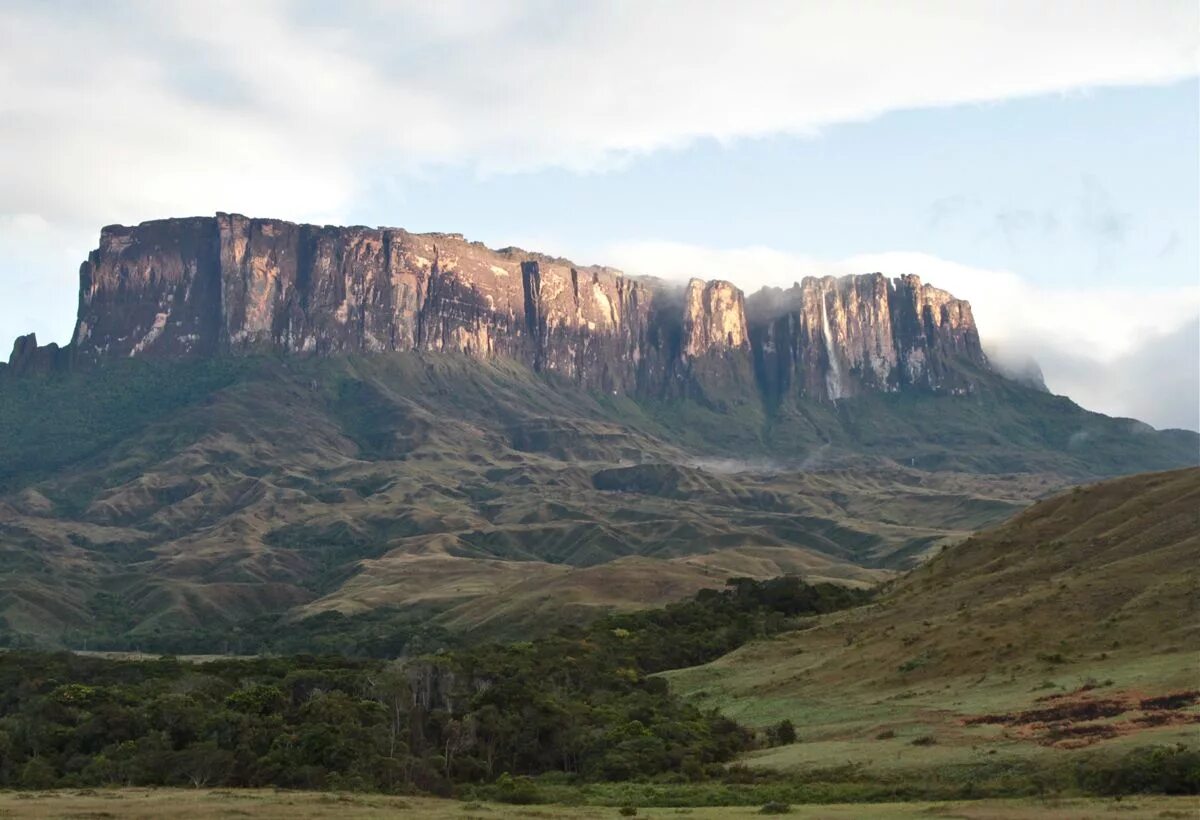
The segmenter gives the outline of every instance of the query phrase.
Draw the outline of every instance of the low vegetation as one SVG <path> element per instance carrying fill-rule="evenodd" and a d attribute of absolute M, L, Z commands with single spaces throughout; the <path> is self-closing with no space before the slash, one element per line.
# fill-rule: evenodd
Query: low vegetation
<path fill-rule="evenodd" d="M 750 749 L 801 748 L 805 729 L 784 718 L 755 730 L 677 696 L 658 673 L 711 660 L 749 641 L 808 626 L 813 616 L 863 604 L 869 593 L 831 585 L 810 585 L 790 577 L 761 582 L 735 578 L 726 587 L 665 608 L 605 617 L 586 628 L 568 627 L 537 641 L 462 648 L 401 662 L 311 655 L 191 662 L 171 657 L 127 661 L 63 653 L 0 653 L 0 787 L 33 790 L 122 786 L 263 787 L 441 795 L 507 804 L 582 803 L 620 807 L 758 806 L 774 812 L 805 803 L 874 802 L 1068 794 L 1194 794 L 1200 791 L 1200 752 L 1183 745 L 1135 748 L 1121 755 L 1095 754 L 1056 762 L 1005 760 L 885 772 L 854 765 L 819 765 L 785 773 L 730 763 Z M 935 743 L 930 734 L 903 741 L 910 747 Z M 1147 708 L 1189 706 L 1150 698 Z"/>
<path fill-rule="evenodd" d="M 871 604 L 822 618 L 814 627 L 743 647 L 709 664 L 664 673 L 676 692 L 767 733 L 786 719 L 796 728 L 797 742 L 756 749 L 740 761 L 779 790 L 778 777 L 818 780 L 827 799 L 881 799 L 880 792 L 920 799 L 1006 794 L 1123 793 L 1151 790 L 1194 792 L 1200 785 L 1200 702 L 1195 665 L 1200 639 L 1193 617 L 1200 580 L 1200 469 L 1116 479 L 1049 498 L 1001 527 L 974 536 L 885 587 Z M 801 802 L 780 791 L 769 799 Z"/>
<path fill-rule="evenodd" d="M 724 820 L 731 818 L 754 820 L 764 814 L 762 806 L 677 808 L 673 807 L 552 805 L 533 808 L 492 802 L 418 797 L 264 789 L 197 789 L 129 788 L 97 790 L 88 788 L 50 791 L 0 792 L 0 815 L 39 818 L 127 818 L 131 820 L 159 820 L 164 817 L 186 820 L 238 817 L 287 820 L 298 817 L 372 820 L 398 817 L 434 820 L 561 818 L 565 820 L 615 820 L 624 816 L 667 820 Z M 880 820 L 951 818 L 970 820 L 1013 820 L 1034 816 L 1048 820 L 1071 820 L 1107 816 L 1133 820 L 1194 817 L 1200 808 L 1200 799 L 1185 797 L 1143 796 L 1135 798 L 1038 798 L 941 802 L 878 803 L 870 806 L 869 817 Z M 858 820 L 868 813 L 858 804 L 823 804 L 818 806 L 792 805 L 785 816 L 794 820 L 810 818 Z"/>
<path fill-rule="evenodd" d="M 808 585 L 793 577 L 761 582 L 734 580 L 724 592 L 706 591 L 691 600 L 661 609 L 604 618 L 585 628 L 566 628 L 551 637 L 517 644 L 492 644 L 396 662 L 305 655 L 189 663 L 171 657 L 139 661 L 23 652 L 0 654 L 0 785 L 27 788 L 109 785 L 237 785 L 448 793 L 465 784 L 481 784 L 491 796 L 509 803 L 540 802 L 542 793 L 529 777 L 555 772 L 584 780 L 617 781 L 673 773 L 695 780 L 722 774 L 722 765 L 754 744 L 754 734 L 716 712 L 696 708 L 673 695 L 655 672 L 710 660 L 750 640 L 795 627 L 798 619 L 863 602 L 868 593 L 828 584 Z"/>

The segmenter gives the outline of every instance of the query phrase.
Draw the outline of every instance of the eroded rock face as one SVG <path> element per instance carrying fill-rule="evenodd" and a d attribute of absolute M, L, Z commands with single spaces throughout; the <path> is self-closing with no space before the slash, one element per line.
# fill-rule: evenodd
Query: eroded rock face
<path fill-rule="evenodd" d="M 748 350 L 749 346 L 743 293 L 729 282 L 718 280 L 707 282 L 691 278 L 686 287 L 683 318 L 683 352 L 689 356 L 703 355 L 715 350 L 720 351 Z"/>
<path fill-rule="evenodd" d="M 78 316 L 71 346 L 77 360 L 88 362 L 123 356 L 150 355 L 164 357 L 194 354 L 211 355 L 219 351 L 220 269 L 214 219 L 210 218 L 169 219 L 133 227 L 109 226 L 102 229 L 99 246 L 81 266 Z"/>
<path fill-rule="evenodd" d="M 906 275 L 890 281 L 879 273 L 841 277 L 807 278 L 787 290 L 767 289 L 751 296 L 749 308 L 756 370 L 765 393 L 778 399 L 792 394 L 837 400 L 868 391 L 892 392 L 909 386 L 953 392 L 969 390 L 970 378 L 954 370 L 956 360 L 986 366 L 969 303 L 922 283 L 917 276 Z"/>
<path fill-rule="evenodd" d="M 675 339 L 659 332 L 654 288 L 606 267 L 578 267 L 569 262 L 515 249 L 493 251 L 454 234 L 413 234 L 401 229 L 313 226 L 220 213 L 214 218 L 167 220 L 104 229 L 100 246 L 82 266 L 79 313 L 73 345 L 78 362 L 93 362 L 113 357 L 207 355 L 268 350 L 320 354 L 414 350 L 454 352 L 481 358 L 507 356 L 596 389 L 630 392 L 646 383 L 667 378 L 687 362 Z"/>
<path fill-rule="evenodd" d="M 908 387 L 954 391 L 970 389 L 955 362 L 986 364 L 968 304 L 909 275 L 890 281 L 881 275 L 809 278 L 787 290 L 765 290 L 747 299 L 731 282 L 692 280 L 683 288 L 512 248 L 494 251 L 455 234 L 413 234 L 401 229 L 304 225 L 221 213 L 213 217 L 160 220 L 132 227 L 106 226 L 98 247 L 81 267 L 78 317 L 72 342 L 66 350 L 41 353 L 34 339 L 19 340 L 9 371 L 28 370 L 37 362 L 86 364 L 122 357 L 180 357 L 272 351 L 320 355 L 414 350 L 452 352 L 480 358 L 508 357 L 592 389 L 626 393 L 716 395 L 723 388 L 757 390 L 776 400 L 791 396 L 839 400 L 866 391 L 893 391 Z"/>

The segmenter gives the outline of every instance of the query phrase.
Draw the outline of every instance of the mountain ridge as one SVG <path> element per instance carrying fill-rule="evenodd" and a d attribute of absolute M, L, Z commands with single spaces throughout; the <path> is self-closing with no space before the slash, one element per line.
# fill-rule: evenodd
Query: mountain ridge
<path fill-rule="evenodd" d="M 890 280 L 879 273 L 805 279 L 786 290 L 762 290 L 748 298 L 730 281 L 692 279 L 682 286 L 512 248 L 495 251 L 452 233 L 415 234 L 399 228 L 318 226 L 220 213 L 213 217 L 190 217 L 103 228 L 99 245 L 81 266 L 78 313 L 70 345 L 38 347 L 34 336 L 19 337 L 8 365 L 14 373 L 96 363 L 122 357 L 183 357 L 270 351 L 324 354 L 427 350 L 460 352 L 481 359 L 504 355 L 588 388 L 645 395 L 710 395 L 726 381 L 752 388 L 776 402 L 788 396 L 835 400 L 870 391 L 890 392 L 910 388 L 966 393 L 972 382 L 952 365 L 955 358 L 988 367 L 969 304 L 908 274 Z"/>

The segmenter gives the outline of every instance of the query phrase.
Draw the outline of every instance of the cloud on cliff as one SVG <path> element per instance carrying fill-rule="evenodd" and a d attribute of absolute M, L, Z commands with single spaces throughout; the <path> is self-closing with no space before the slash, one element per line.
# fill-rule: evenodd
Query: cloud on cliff
<path fill-rule="evenodd" d="M 693 276 L 728 279 L 750 294 L 762 287 L 788 287 L 803 277 L 878 272 L 891 276 L 915 272 L 925 281 L 970 301 L 985 348 L 1002 362 L 1017 364 L 1030 357 L 1040 365 L 1049 388 L 1092 410 L 1140 419 L 1158 427 L 1200 428 L 1200 286 L 1162 288 L 1138 282 L 1120 286 L 1076 287 L 1038 285 L 1010 271 L 980 269 L 921 253 L 899 252 L 860 255 L 840 260 L 821 260 L 762 247 L 716 249 L 670 242 L 638 241 L 609 246 L 602 258 L 630 272 L 676 279 Z"/>
<path fill-rule="evenodd" d="M 91 223 L 225 209 L 309 219 L 336 218 L 371 179 L 452 164 L 492 172 L 560 167 L 581 171 L 603 170 L 632 157 L 706 138 L 728 141 L 777 134 L 813 134 L 829 124 L 870 119 L 892 110 L 990 101 L 1100 86 L 1165 82 L 1195 73 L 1199 14 L 1192 0 L 1140 4 L 1114 0 L 975 2 L 801 4 L 790 0 L 547 3 L 539 1 L 415 3 L 353 2 L 334 4 L 259 2 L 55 4 L 0 1 L 1 212 Z"/>
<path fill-rule="evenodd" d="M 1193 0 L 1134 3 L 1123 0 L 935 0 L 917 5 L 874 0 L 833 4 L 778 0 L 557 3 L 542 0 L 318 3 L 275 0 L 168 3 L 147 0 L 101 3 L 0 0 L 0 344 L 22 331 L 65 342 L 75 302 L 76 271 L 103 224 L 224 210 L 302 220 L 340 222 L 371 192 L 452 168 L 483 174 L 556 168 L 594 174 L 662 149 L 678 149 L 704 139 L 728 143 L 774 135 L 815 135 L 832 124 L 868 120 L 895 110 L 991 102 L 1046 93 L 1076 93 L 1103 86 L 1165 83 L 1197 73 L 1199 12 Z M 1156 326 L 1152 313 L 1166 311 L 1163 327 L 1180 327 L 1195 305 L 1194 294 L 1040 291 L 1009 273 L 978 271 L 915 255 L 844 260 L 838 268 L 761 248 L 718 254 L 667 248 L 688 273 L 705 273 L 700 257 L 717 260 L 711 275 L 728 275 L 753 288 L 768 277 L 901 267 L 974 299 L 986 336 L 1035 343 L 1053 387 L 1084 368 L 1047 358 L 1047 349 L 1078 354 L 1104 368 L 1142 348 Z M 1128 217 L 1096 186 L 1083 203 L 1086 226 L 1113 245 L 1127 234 Z M 1005 211 L 995 221 L 1011 242 L 1055 224 L 1045 216 Z M 1116 413 L 1131 405 L 1094 379 L 1076 395 L 1084 404 Z M 950 222 L 979 203 L 950 198 L 931 211 L 930 222 Z"/>

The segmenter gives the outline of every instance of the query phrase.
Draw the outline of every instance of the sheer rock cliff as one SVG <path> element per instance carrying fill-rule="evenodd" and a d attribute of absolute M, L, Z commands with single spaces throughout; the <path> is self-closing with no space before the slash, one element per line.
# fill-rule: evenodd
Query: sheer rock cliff
<path fill-rule="evenodd" d="M 115 358 L 241 355 L 262 351 L 322 355 L 400 351 L 448 351 L 479 358 L 508 357 L 594 390 L 666 396 L 688 394 L 713 400 L 724 384 L 759 392 L 773 402 L 802 397 L 836 401 L 867 391 L 891 392 L 911 388 L 950 392 L 970 391 L 971 383 L 960 363 L 987 366 L 969 304 L 908 274 L 891 281 L 880 274 L 805 279 L 788 289 L 765 289 L 747 298 L 731 282 L 692 280 L 683 286 L 512 248 L 492 250 L 455 234 L 417 234 L 394 228 L 316 226 L 221 213 L 213 217 L 169 219 L 102 229 L 99 246 L 81 266 L 78 314 L 71 344 L 39 348 L 31 335 L 18 340 L 7 371 L 15 374 L 94 364 Z"/>

